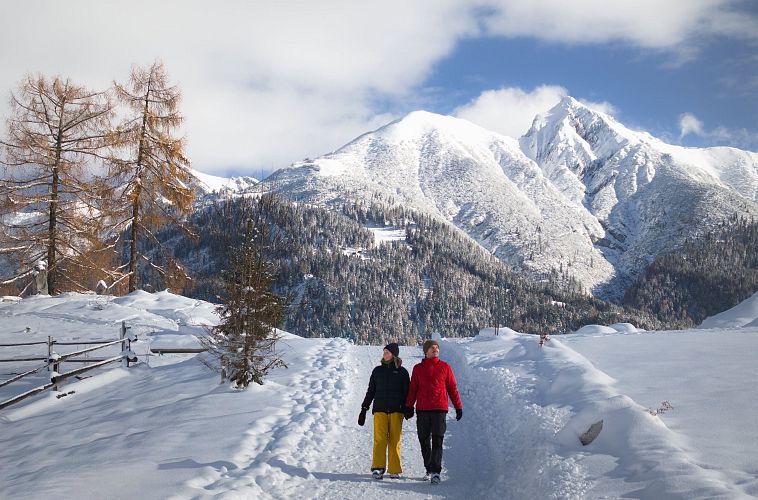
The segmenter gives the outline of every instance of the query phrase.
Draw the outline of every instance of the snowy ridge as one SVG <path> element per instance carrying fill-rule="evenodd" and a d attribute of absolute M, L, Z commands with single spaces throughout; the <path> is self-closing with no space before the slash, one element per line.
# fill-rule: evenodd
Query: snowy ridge
<path fill-rule="evenodd" d="M 356 198 L 369 199 L 375 194 L 449 222 L 477 241 L 486 249 L 518 269 L 527 269 L 539 274 L 571 264 L 572 272 L 589 287 L 611 280 L 615 270 L 592 243 L 605 235 L 603 228 L 585 209 L 562 196 L 537 165 L 522 153 L 516 140 L 491 132 L 464 120 L 419 111 L 359 138 L 335 152 L 318 159 L 294 164 L 291 168 L 280 170 L 265 180 L 293 198 L 330 206 Z"/>
<path fill-rule="evenodd" d="M 525 154 L 537 162 L 545 173 L 564 195 L 584 206 L 606 231 L 604 238 L 596 243 L 603 248 L 605 256 L 619 272 L 619 278 L 634 277 L 654 256 L 675 249 L 685 238 L 695 236 L 736 213 L 751 216 L 758 214 L 758 154 L 730 148 L 686 148 L 667 144 L 644 132 L 632 131 L 604 113 L 592 110 L 570 97 L 566 97 L 547 114 L 536 117 L 531 128 L 519 141 Z"/>
<path fill-rule="evenodd" d="M 233 498 L 382 498 L 399 493 L 406 498 L 448 497 L 453 498 L 746 498 L 758 495 L 757 464 L 753 448 L 758 432 L 752 423 L 758 407 L 754 384 L 758 371 L 752 356 L 758 346 L 758 328 L 645 333 L 621 324 L 610 333 L 565 335 L 539 347 L 536 337 L 507 330 L 484 329 L 476 338 L 442 340 L 442 357 L 454 367 L 465 415 L 459 423 L 449 414 L 442 483 L 438 488 L 417 480 L 424 473 L 413 420 L 405 422 L 402 444 L 403 479 L 374 481 L 369 476 L 373 421 L 359 428 L 356 420 L 369 375 L 381 356 L 381 346 L 354 346 L 341 339 L 304 339 L 287 333 L 279 348 L 289 368 L 274 370 L 265 385 L 237 391 L 224 384 L 193 355 L 144 356 L 151 345 L 187 345 L 214 320 L 213 305 L 164 292 L 157 294 L 139 292 L 120 298 L 75 294 L 0 302 L 0 343 L 28 341 L 54 333 L 59 340 L 110 338 L 121 320 L 127 320 L 142 340 L 132 345 L 144 363 L 128 369 L 103 369 L 87 379 L 63 385 L 69 396 L 42 395 L 0 413 L 4 430 L 0 458 L 4 499 L 49 498 L 51 494 L 81 498 Z M 582 447 L 577 437 L 600 418 L 604 428 L 590 445 Z M 421 359 L 420 349 L 401 345 L 400 355 L 409 371 Z M 670 399 L 674 409 L 654 417 L 647 411 L 664 398 Z M 19 389 L 12 384 L 0 389 L 0 399 Z"/>
<path fill-rule="evenodd" d="M 630 130 L 606 114 L 590 109 L 568 96 L 546 114 L 536 117 L 530 131 L 518 141 L 457 118 L 418 111 L 358 138 L 333 153 L 280 170 L 265 180 L 292 198 L 328 206 L 354 199 L 390 199 L 451 223 L 514 268 L 528 270 L 538 276 L 554 269 L 567 270 L 589 289 L 602 296 L 616 296 L 655 256 L 678 247 L 685 239 L 697 236 L 735 213 L 758 217 L 758 154 L 730 148 L 695 149 L 669 145 L 644 132 Z"/>
<path fill-rule="evenodd" d="M 215 193 L 222 196 L 231 196 L 246 192 L 253 188 L 259 181 L 252 177 L 248 176 L 225 178 L 203 173 L 196 170 L 191 170 L 191 173 L 195 180 L 194 185 L 199 194 L 204 195 Z"/>

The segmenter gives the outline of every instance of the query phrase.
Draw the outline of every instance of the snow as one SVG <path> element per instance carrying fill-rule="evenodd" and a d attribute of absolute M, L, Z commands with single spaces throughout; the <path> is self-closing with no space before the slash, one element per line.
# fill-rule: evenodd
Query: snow
<path fill-rule="evenodd" d="M 749 298 L 731 309 L 705 319 L 698 328 L 737 328 L 747 326 L 758 327 L 758 291 Z"/>
<path fill-rule="evenodd" d="M 366 227 L 374 234 L 375 243 L 378 245 L 385 243 L 396 241 L 405 241 L 406 237 L 406 232 L 404 228 L 400 227 Z"/>
<path fill-rule="evenodd" d="M 758 495 L 758 459 L 753 448 L 758 441 L 755 352 L 758 347 L 758 328 L 748 326 L 667 332 L 643 332 L 628 324 L 597 325 L 575 334 L 553 337 L 541 348 L 536 337 L 504 328 L 488 328 L 472 339 L 446 339 L 438 333 L 442 358 L 453 366 L 464 407 L 464 418 L 458 422 L 448 414 L 442 484 L 434 487 L 417 479 L 424 473 L 413 420 L 405 421 L 402 442 L 403 479 L 375 481 L 369 477 L 373 419 L 360 428 L 356 422 L 371 370 L 380 361 L 382 346 L 355 346 L 343 339 L 305 339 L 286 332 L 278 347 L 289 368 L 273 370 L 264 385 L 236 391 L 201 363 L 204 354 L 147 355 L 151 346 L 197 346 L 196 338 L 215 322 L 214 305 L 164 292 L 153 294 L 138 292 L 119 298 L 74 293 L 0 303 L 0 343 L 43 341 L 51 334 L 60 340 L 108 340 L 116 337 L 123 320 L 140 339 L 131 345 L 141 362 L 128 369 L 115 365 L 85 373 L 90 378 L 63 384 L 60 393 L 46 392 L 0 411 L 2 496 L 9 499 L 76 498 L 385 498 L 389 495 L 405 498 L 746 498 Z M 45 370 L 0 388 L 0 401 L 44 382 L 50 374 Z M 400 355 L 409 371 L 422 358 L 418 346 L 401 346 Z M 35 363 L 2 363 L 0 381 L 32 368 Z M 44 345 L 0 349 L 0 358 L 46 351 Z M 592 443 L 583 447 L 578 437 L 600 419 L 604 427 Z M 649 413 L 667 401 L 674 407 L 656 416 Z M 755 296 L 732 315 L 743 319 Z M 60 355 L 78 346 L 55 346 Z"/>
<path fill-rule="evenodd" d="M 598 325 L 585 325 L 575 332 L 578 334 L 593 335 L 614 334 L 618 333 L 617 330 L 608 326 Z"/>
<path fill-rule="evenodd" d="M 687 148 L 667 144 L 645 132 L 630 129 L 608 115 L 594 110 L 567 96 L 546 114 L 536 117 L 530 130 L 518 141 L 457 118 L 418 111 L 359 137 L 330 154 L 296 163 L 271 175 L 262 182 L 295 199 L 333 208 L 352 200 L 387 200 L 433 217 L 454 227 L 513 268 L 528 271 L 537 279 L 556 269 L 568 270 L 587 290 L 602 298 L 620 298 L 624 288 L 658 255 L 668 253 L 737 214 L 747 218 L 758 216 L 758 154 L 731 148 Z"/>
<path fill-rule="evenodd" d="M 363 135 L 334 152 L 315 159 L 296 163 L 273 174 L 264 181 L 292 198 L 322 205 L 337 206 L 349 199 L 372 199 L 374 194 L 451 224 L 503 260 L 519 269 L 529 269 L 540 276 L 570 262 L 573 274 L 589 288 L 612 279 L 615 270 L 594 242 L 604 237 L 605 231 L 598 221 L 579 201 L 568 199 L 543 173 L 539 165 L 525 155 L 516 140 L 487 130 L 462 119 L 421 111 L 416 111 L 375 131 Z"/>
<path fill-rule="evenodd" d="M 226 178 L 203 173 L 190 168 L 190 173 L 197 180 L 196 185 L 202 192 L 209 193 L 213 192 L 220 193 L 230 192 L 233 193 L 243 192 L 258 183 L 258 180 L 250 176 Z"/>
<path fill-rule="evenodd" d="M 632 334 L 641 332 L 645 330 L 638 329 L 635 325 L 629 323 L 616 323 L 609 326 L 599 325 L 586 325 L 582 327 L 575 332 L 575 334 L 596 336 L 614 334 Z"/>

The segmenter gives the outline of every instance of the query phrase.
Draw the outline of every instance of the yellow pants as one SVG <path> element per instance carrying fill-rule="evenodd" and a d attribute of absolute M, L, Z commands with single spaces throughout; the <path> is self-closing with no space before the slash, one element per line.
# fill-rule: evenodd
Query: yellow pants
<path fill-rule="evenodd" d="M 381 412 L 378 412 L 373 414 L 374 420 L 374 435 L 372 465 L 370 469 L 385 469 L 387 454 L 389 455 L 389 466 L 387 470 L 388 474 L 400 474 L 402 471 L 400 463 L 400 446 L 402 431 L 403 413 L 397 412 L 389 414 Z"/>

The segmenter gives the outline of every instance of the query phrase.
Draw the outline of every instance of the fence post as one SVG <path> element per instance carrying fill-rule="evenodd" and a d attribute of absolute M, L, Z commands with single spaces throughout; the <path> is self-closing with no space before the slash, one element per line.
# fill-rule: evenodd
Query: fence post
<path fill-rule="evenodd" d="M 226 377 L 226 360 L 223 354 L 220 358 L 221 368 L 221 381 L 222 385 L 225 381 Z"/>
<path fill-rule="evenodd" d="M 47 358 L 48 356 L 48 363 L 47 370 L 49 373 L 50 369 L 50 360 L 52 353 L 52 337 L 48 335 L 48 353 Z"/>
<path fill-rule="evenodd" d="M 121 345 L 121 349 L 122 355 L 126 350 L 126 331 L 127 327 L 126 326 L 125 321 L 122 321 L 120 332 L 120 339 L 122 340 Z M 122 366 L 126 366 L 128 369 L 128 355 L 122 361 Z"/>
<path fill-rule="evenodd" d="M 52 359 L 53 373 L 57 374 L 53 377 L 57 377 L 60 372 L 60 365 L 62 363 L 58 360 L 58 356 L 59 355 L 55 354 L 55 359 Z M 59 391 L 59 384 L 62 384 L 62 381 L 58 382 L 59 381 L 55 381 L 53 386 L 52 389 L 54 391 Z"/>

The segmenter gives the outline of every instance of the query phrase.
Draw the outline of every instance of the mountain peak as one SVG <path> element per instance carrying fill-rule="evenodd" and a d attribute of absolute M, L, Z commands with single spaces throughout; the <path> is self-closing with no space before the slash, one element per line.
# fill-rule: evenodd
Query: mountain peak
<path fill-rule="evenodd" d="M 559 102 L 553 109 L 557 108 L 568 109 L 576 109 L 587 108 L 587 106 L 571 96 L 567 95 L 562 98 Z"/>
<path fill-rule="evenodd" d="M 415 141 L 432 134 L 444 137 L 449 141 L 464 143 L 489 143 L 494 136 L 501 137 L 500 135 L 462 118 L 447 115 L 443 115 L 423 110 L 417 110 L 409 113 L 403 117 L 358 138 L 350 144 L 361 142 L 370 137 L 377 138 L 394 143 L 409 141 Z M 513 141 L 514 147 L 518 147 L 515 140 L 502 136 L 503 141 Z"/>

